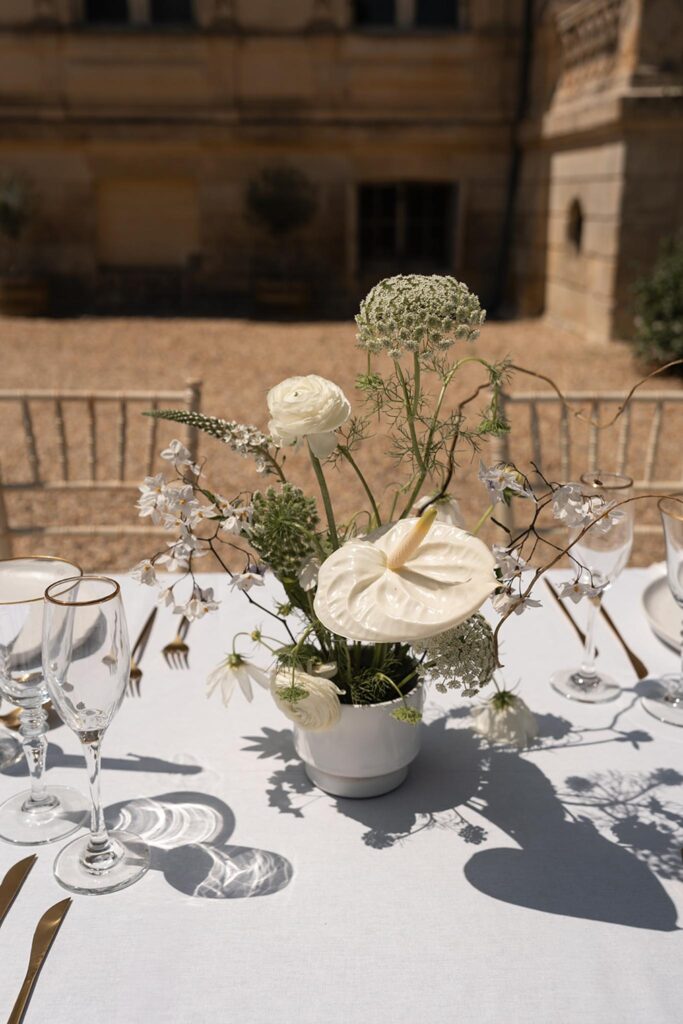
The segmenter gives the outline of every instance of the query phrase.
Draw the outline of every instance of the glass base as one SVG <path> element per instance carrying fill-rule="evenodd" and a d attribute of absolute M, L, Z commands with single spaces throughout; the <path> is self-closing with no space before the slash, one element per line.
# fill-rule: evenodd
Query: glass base
<path fill-rule="evenodd" d="M 149 848 L 138 836 L 122 831 L 114 831 L 108 834 L 113 848 L 113 856 L 102 858 L 102 867 L 98 869 L 86 867 L 86 859 L 91 859 L 89 847 L 91 838 L 89 834 L 78 838 L 70 843 L 60 852 L 55 861 L 54 873 L 57 880 L 65 889 L 82 894 L 104 894 L 114 892 L 129 886 L 139 880 L 148 871 L 150 860 Z"/>
<path fill-rule="evenodd" d="M 605 703 L 616 699 L 622 691 L 619 685 L 610 677 L 597 674 L 592 682 L 581 682 L 587 677 L 582 677 L 578 669 L 558 671 L 550 677 L 550 684 L 554 690 L 570 700 L 587 703 Z"/>
<path fill-rule="evenodd" d="M 683 727 L 683 682 L 680 675 L 666 675 L 657 681 L 655 690 L 641 697 L 641 703 L 645 710 L 654 717 L 668 724 Z"/>
<path fill-rule="evenodd" d="M 69 787 L 61 786 L 48 786 L 47 793 L 50 803 L 33 808 L 30 804 L 30 791 L 25 791 L 15 795 L 0 806 L 0 840 L 19 845 L 44 845 L 67 837 L 85 826 L 88 819 L 89 805 L 87 800 L 77 791 Z"/>

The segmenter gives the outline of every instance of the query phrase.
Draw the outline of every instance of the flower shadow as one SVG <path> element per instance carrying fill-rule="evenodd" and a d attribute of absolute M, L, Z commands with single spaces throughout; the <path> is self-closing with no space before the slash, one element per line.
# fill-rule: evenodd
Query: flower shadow
<path fill-rule="evenodd" d="M 362 800 L 335 799 L 337 812 L 361 824 L 363 843 L 379 851 L 410 840 L 423 831 L 437 828 L 454 833 L 462 843 L 478 847 L 465 866 L 464 875 L 472 886 L 493 899 L 553 914 L 663 931 L 676 929 L 677 910 L 658 878 L 679 877 L 675 865 L 682 841 L 675 836 L 683 810 L 662 798 L 660 787 L 677 785 L 678 773 L 663 769 L 630 783 L 634 794 L 648 787 L 647 822 L 643 817 L 644 798 L 637 802 L 623 792 L 621 814 L 605 837 L 602 818 L 575 814 L 572 795 L 556 789 L 534 760 L 510 751 L 489 747 L 468 728 L 459 725 L 460 709 L 423 725 L 423 747 L 404 786 L 382 797 Z M 269 777 L 268 800 L 279 812 L 302 818 L 313 787 L 294 751 L 289 730 L 283 729 L 278 736 L 250 737 L 250 750 L 284 762 Z M 539 750 L 611 741 L 576 732 L 566 719 L 542 714 Z M 611 742 L 627 742 L 636 747 L 650 736 L 639 733 L 637 739 L 615 728 Z M 491 845 L 489 825 L 509 836 L 512 846 Z"/>

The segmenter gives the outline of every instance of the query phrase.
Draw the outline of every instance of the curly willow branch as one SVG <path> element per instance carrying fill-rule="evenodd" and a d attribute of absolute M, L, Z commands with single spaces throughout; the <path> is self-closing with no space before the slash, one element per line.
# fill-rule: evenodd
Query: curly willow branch
<path fill-rule="evenodd" d="M 612 417 L 603 424 L 586 415 L 580 410 L 574 409 L 565 397 L 556 383 L 549 377 L 543 374 L 512 363 L 508 365 L 510 369 L 545 382 L 551 387 L 560 400 L 564 408 L 577 419 L 601 430 L 607 429 L 613 425 L 626 409 L 636 392 L 649 380 L 677 366 L 683 366 L 683 358 L 668 363 L 654 370 L 635 384 L 628 393 L 623 403 Z"/>

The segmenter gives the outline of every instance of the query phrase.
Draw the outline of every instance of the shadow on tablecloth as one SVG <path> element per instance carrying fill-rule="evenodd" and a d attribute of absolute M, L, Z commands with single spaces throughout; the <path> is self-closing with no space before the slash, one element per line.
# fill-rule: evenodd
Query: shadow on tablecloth
<path fill-rule="evenodd" d="M 275 852 L 249 847 L 231 845 L 227 841 L 235 829 L 235 819 L 232 810 L 219 798 L 201 792 L 184 791 L 166 793 L 150 798 L 141 798 L 112 805 L 104 813 L 110 828 L 120 828 L 138 835 L 149 845 L 151 853 L 151 869 L 161 872 L 169 885 L 185 895 L 213 899 L 241 899 L 274 894 L 285 888 L 293 877 L 293 867 L 287 859 Z"/>
<path fill-rule="evenodd" d="M 490 747 L 457 719 L 468 720 L 468 709 L 458 709 L 424 724 L 423 747 L 406 783 L 394 792 L 376 799 L 354 800 L 329 798 L 341 814 L 363 825 L 363 842 L 379 851 L 412 839 L 424 830 L 438 828 L 452 832 L 454 840 L 481 848 L 465 864 L 464 875 L 473 887 L 494 899 L 548 913 L 662 931 L 676 930 L 677 911 L 659 878 L 682 878 L 683 807 L 671 802 L 666 788 L 683 785 L 683 775 L 673 768 L 660 768 L 644 773 L 597 772 L 568 778 L 561 789 L 556 789 L 535 761 L 512 751 Z M 245 737 L 249 744 L 245 749 L 281 763 L 270 776 L 269 803 L 281 813 L 303 818 L 305 803 L 313 789 L 293 748 L 290 730 L 264 729 L 262 735 Z M 619 713 L 609 728 L 576 730 L 568 720 L 552 715 L 539 715 L 542 736 L 537 751 L 625 742 L 636 747 L 652 739 L 644 730 L 625 732 L 618 728 Z M 501 847 L 488 833 L 488 823 L 510 836 L 511 846 Z"/>

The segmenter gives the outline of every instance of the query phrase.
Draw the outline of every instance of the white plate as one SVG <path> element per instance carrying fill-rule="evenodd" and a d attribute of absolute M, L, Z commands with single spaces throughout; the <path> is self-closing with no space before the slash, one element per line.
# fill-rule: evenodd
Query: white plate
<path fill-rule="evenodd" d="M 653 631 L 662 641 L 679 652 L 681 647 L 680 639 L 681 631 L 682 614 L 671 593 L 666 576 L 657 579 L 648 584 L 642 595 L 642 601 L 646 616 Z"/>

